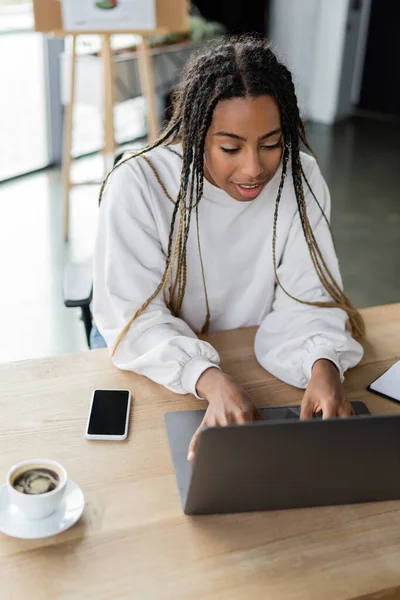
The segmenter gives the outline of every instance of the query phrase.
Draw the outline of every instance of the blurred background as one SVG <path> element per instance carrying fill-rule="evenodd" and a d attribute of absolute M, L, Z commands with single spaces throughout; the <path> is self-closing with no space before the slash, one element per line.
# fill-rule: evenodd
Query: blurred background
<path fill-rule="evenodd" d="M 156 94 L 156 108 L 160 123 L 168 117 L 171 93 L 178 80 L 180 69 L 192 50 L 214 35 L 255 31 L 268 36 L 276 53 L 293 71 L 299 102 L 310 140 L 332 194 L 332 222 L 346 292 L 356 306 L 363 307 L 400 301 L 400 93 L 397 79 L 400 60 L 400 2 L 393 0 L 198 0 L 190 5 L 190 34 L 159 36 L 151 40 Z M 67 265 L 74 266 L 66 275 L 78 285 L 80 276 L 87 276 L 81 290 L 88 304 L 87 281 L 96 227 L 99 184 L 74 185 L 69 195 L 70 215 L 68 242 L 64 240 L 63 188 L 62 167 L 65 106 L 69 96 L 68 73 L 70 66 L 71 39 L 35 32 L 33 3 L 23 0 L 0 0 L 0 333 L 0 361 L 17 360 L 88 349 L 80 307 L 66 308 L 63 284 Z M 83 34 L 77 38 L 76 90 L 73 123 L 71 179 L 76 183 L 103 179 L 103 95 L 99 36 Z M 114 115 L 116 151 L 144 146 L 148 133 L 146 105 L 135 74 L 137 36 L 120 34 L 112 37 L 113 57 L 116 62 Z"/>

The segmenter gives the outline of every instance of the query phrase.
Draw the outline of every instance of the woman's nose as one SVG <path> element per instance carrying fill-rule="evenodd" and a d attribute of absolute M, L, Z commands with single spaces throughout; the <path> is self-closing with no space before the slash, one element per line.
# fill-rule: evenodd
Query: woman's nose
<path fill-rule="evenodd" d="M 250 152 L 245 156 L 242 168 L 243 173 L 246 178 L 250 181 L 258 179 L 260 175 L 263 171 L 263 166 L 260 160 L 258 152 Z"/>

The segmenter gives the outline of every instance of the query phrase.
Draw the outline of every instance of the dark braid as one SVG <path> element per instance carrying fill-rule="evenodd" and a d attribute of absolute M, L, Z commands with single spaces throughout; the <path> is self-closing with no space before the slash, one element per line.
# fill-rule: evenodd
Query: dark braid
<path fill-rule="evenodd" d="M 183 73 L 179 88 L 174 95 L 174 109 L 171 122 L 157 141 L 136 153 L 132 153 L 121 160 L 120 164 L 162 145 L 167 146 L 179 141 L 182 145 L 182 163 L 180 185 L 172 216 L 165 269 L 161 282 L 154 292 L 139 309 L 122 330 L 114 346 L 113 353 L 133 322 L 162 290 L 165 301 L 173 314 L 179 316 L 185 294 L 187 274 L 187 245 L 190 231 L 192 212 L 195 211 L 197 234 L 207 313 L 203 331 L 207 331 L 210 321 L 205 275 L 201 255 L 198 212 L 198 206 L 203 194 L 205 142 L 215 108 L 220 100 L 268 95 L 274 96 L 279 107 L 284 148 L 282 158 L 282 171 L 274 213 L 272 253 L 274 269 L 277 283 L 288 296 L 301 303 L 313 306 L 342 308 L 348 313 L 350 329 L 355 338 L 364 335 L 364 325 L 360 315 L 344 294 L 327 266 L 317 243 L 308 218 L 303 183 L 308 187 L 330 228 L 329 222 L 312 190 L 303 170 L 300 158 L 301 144 L 312 154 L 300 115 L 292 77 L 286 66 L 278 61 L 265 39 L 257 36 L 244 36 L 239 38 L 222 39 L 207 45 L 191 57 Z M 328 302 L 308 302 L 294 297 L 281 285 L 277 272 L 276 247 L 277 225 L 280 202 L 290 159 L 291 163 L 292 178 L 302 229 L 316 273 L 332 300 Z M 171 280 L 174 264 L 176 268 L 173 283 Z M 103 192 L 107 177 L 100 192 L 100 199 Z"/>

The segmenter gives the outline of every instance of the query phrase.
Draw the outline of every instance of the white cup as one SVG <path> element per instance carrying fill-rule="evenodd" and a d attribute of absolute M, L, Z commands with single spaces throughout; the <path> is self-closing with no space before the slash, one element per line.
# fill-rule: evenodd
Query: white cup
<path fill-rule="evenodd" d="M 46 517 L 53 513 L 59 506 L 64 496 L 68 479 L 66 470 L 61 464 L 53 460 L 47 459 L 32 459 L 17 463 L 8 471 L 6 484 L 7 485 L 9 501 L 17 507 L 27 518 L 34 519 L 41 519 Z M 18 476 L 24 471 L 41 467 L 50 469 L 56 472 L 59 478 L 59 482 L 57 486 L 54 490 L 40 494 L 27 494 L 19 491 L 13 487 L 13 483 Z"/>

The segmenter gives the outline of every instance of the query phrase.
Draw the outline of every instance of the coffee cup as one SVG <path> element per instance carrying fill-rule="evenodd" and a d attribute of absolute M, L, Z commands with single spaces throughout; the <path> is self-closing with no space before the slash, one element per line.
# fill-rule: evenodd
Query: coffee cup
<path fill-rule="evenodd" d="M 15 465 L 8 471 L 6 484 L 8 492 L 9 501 L 17 507 L 21 513 L 28 518 L 33 519 L 41 519 L 46 517 L 53 513 L 59 506 L 63 499 L 68 481 L 67 473 L 64 467 L 56 461 L 48 459 L 33 459 L 20 462 Z"/>

